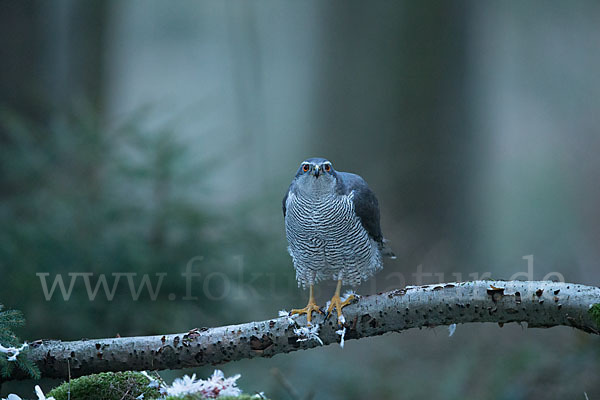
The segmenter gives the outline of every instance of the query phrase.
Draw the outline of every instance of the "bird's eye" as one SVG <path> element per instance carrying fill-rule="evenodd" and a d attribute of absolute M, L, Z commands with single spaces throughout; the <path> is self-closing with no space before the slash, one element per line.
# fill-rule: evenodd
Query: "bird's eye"
<path fill-rule="evenodd" d="M 325 164 L 323 168 L 324 168 L 324 171 L 329 172 L 331 171 L 331 167 L 330 164 Z"/>
<path fill-rule="evenodd" d="M 308 164 L 303 164 L 302 169 L 304 172 L 308 172 L 310 168 Z"/>

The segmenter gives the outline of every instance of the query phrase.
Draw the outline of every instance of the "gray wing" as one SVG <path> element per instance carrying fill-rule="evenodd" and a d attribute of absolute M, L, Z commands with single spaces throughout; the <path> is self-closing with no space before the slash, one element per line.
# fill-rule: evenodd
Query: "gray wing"
<path fill-rule="evenodd" d="M 294 182 L 291 183 L 282 201 L 282 208 L 284 219 L 286 215 L 286 203 L 290 192 L 293 188 Z"/>
<path fill-rule="evenodd" d="M 356 214 L 360 218 L 362 225 L 372 238 L 379 243 L 383 243 L 383 239 L 380 224 L 380 212 L 377 198 L 362 177 L 355 174 L 343 172 L 336 172 L 338 180 L 337 193 L 347 195 L 354 191 L 353 201 Z M 284 201 L 284 209 L 285 207 L 285 199 Z"/>

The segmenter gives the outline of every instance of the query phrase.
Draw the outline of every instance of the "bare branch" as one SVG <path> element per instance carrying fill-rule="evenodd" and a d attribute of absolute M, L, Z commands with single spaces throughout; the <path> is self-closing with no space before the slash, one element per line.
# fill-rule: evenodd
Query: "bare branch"
<path fill-rule="evenodd" d="M 496 323 L 523 322 L 532 327 L 568 326 L 598 335 L 600 328 L 588 311 L 593 304 L 600 303 L 600 288 L 575 284 L 544 281 L 475 281 L 411 287 L 364 297 L 344 309 L 346 333 L 345 340 L 374 336 L 413 328 L 477 322 L 492 322 Z M 40 341 L 33 343 L 28 356 L 37 363 L 44 377 L 68 378 L 69 368 L 73 377 L 106 371 L 178 369 L 256 357 L 270 357 L 278 354 L 321 346 L 317 340 L 303 337 L 294 329 L 306 325 L 306 316 L 273 318 L 269 320 L 221 327 L 194 329 L 187 333 L 152 336 L 73 341 L 74 342 Z M 333 317 L 326 321 L 319 315 L 315 315 L 312 322 L 319 325 L 318 334 L 324 345 L 340 342 L 337 323 Z M 12 379 L 27 378 L 16 371 Z"/>

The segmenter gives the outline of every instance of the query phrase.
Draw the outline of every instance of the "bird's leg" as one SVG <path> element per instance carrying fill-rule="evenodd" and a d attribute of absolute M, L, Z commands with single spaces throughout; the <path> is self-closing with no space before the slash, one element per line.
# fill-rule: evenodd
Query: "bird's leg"
<path fill-rule="evenodd" d="M 335 293 L 330 302 L 329 306 L 327 310 L 327 316 L 328 318 L 334 308 L 337 309 L 338 318 L 338 322 L 341 326 L 342 322 L 342 308 L 346 306 L 351 303 L 354 299 L 355 295 L 350 295 L 346 300 L 342 301 L 340 295 L 342 284 L 342 279 L 338 280 L 338 281 Z"/>
<path fill-rule="evenodd" d="M 312 312 L 317 310 L 317 312 L 322 313 L 322 312 L 317 305 L 314 299 L 313 287 L 312 283 L 309 287 L 310 294 L 309 299 L 307 306 L 302 309 L 293 309 L 291 312 L 292 315 L 297 314 L 307 314 L 307 324 L 311 326 Z"/>

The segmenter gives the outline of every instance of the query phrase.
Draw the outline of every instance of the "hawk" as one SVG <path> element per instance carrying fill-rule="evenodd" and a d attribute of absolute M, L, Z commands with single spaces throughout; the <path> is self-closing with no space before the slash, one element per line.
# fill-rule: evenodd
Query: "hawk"
<path fill-rule="evenodd" d="M 321 312 L 314 299 L 313 288 L 316 283 L 322 280 L 337 280 L 337 287 L 327 310 L 327 316 L 336 308 L 340 323 L 342 315 L 342 308 L 354 300 L 352 295 L 343 302 L 340 295 L 342 285 L 357 285 L 369 278 L 383 267 L 383 257 L 396 258 L 387 246 L 380 227 L 380 214 L 378 200 L 363 178 L 355 174 L 335 170 L 331 162 L 323 158 L 311 158 L 302 162 L 283 200 L 283 211 L 287 239 L 289 243 L 288 250 L 292 258 L 299 286 L 310 289 L 309 302 L 305 308 L 292 310 L 292 314 L 307 314 L 307 324 L 311 324 L 312 312 Z"/>

